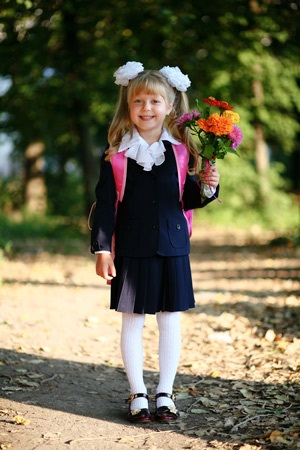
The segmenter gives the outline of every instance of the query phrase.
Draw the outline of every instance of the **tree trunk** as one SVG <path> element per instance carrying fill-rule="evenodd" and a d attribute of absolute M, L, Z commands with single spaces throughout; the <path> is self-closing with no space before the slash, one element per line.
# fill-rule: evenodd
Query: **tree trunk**
<path fill-rule="evenodd" d="M 268 149 L 267 144 L 264 138 L 264 131 L 263 126 L 260 122 L 255 125 L 255 155 L 256 167 L 258 174 L 262 176 L 266 174 L 269 169 L 270 163 L 269 165 L 269 160 Z"/>
<path fill-rule="evenodd" d="M 44 165 L 44 155 L 45 147 L 43 142 L 36 142 L 28 145 L 25 152 L 25 207 L 28 212 L 42 215 L 46 212 L 47 206 L 47 193 L 44 175 L 42 170 Z"/>
<path fill-rule="evenodd" d="M 269 160 L 268 147 L 264 137 L 264 127 L 262 123 L 256 118 L 254 123 L 255 133 L 255 159 L 256 169 L 258 174 L 258 178 L 260 191 L 260 198 L 263 204 L 266 201 L 269 193 L 270 187 L 268 176 L 268 173 L 270 165 Z M 255 64 L 253 68 L 254 78 L 252 87 L 255 100 L 255 104 L 258 110 L 264 103 L 264 94 L 262 82 L 260 80 L 260 76 L 262 69 L 259 64 Z"/>
<path fill-rule="evenodd" d="M 268 149 L 267 144 L 264 138 L 263 130 L 263 126 L 260 122 L 255 125 L 255 153 L 256 169 L 258 174 L 258 178 L 260 194 L 260 199 L 263 205 L 267 200 L 270 189 L 270 185 L 268 175 L 269 165 L 269 160 Z"/>
<path fill-rule="evenodd" d="M 261 122 L 256 119 L 255 126 L 255 154 L 256 168 L 259 175 L 264 175 L 269 168 L 269 161 L 268 150 L 266 142 L 264 138 L 264 128 Z M 264 93 L 262 84 L 259 78 L 260 73 L 262 72 L 262 68 L 259 64 L 255 64 L 253 68 L 253 72 L 257 75 L 253 81 L 253 85 L 252 85 L 254 97 L 257 108 L 261 107 L 264 103 Z"/>

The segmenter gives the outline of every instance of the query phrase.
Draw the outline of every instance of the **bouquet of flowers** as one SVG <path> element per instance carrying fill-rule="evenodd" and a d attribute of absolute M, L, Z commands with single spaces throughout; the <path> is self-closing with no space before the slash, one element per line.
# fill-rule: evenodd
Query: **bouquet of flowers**
<path fill-rule="evenodd" d="M 196 135 L 199 139 L 200 149 L 199 153 L 202 159 L 201 170 L 208 172 L 211 165 L 215 164 L 215 159 L 223 159 L 228 152 L 239 156 L 236 150 L 242 141 L 243 137 L 243 133 L 236 124 L 240 119 L 239 114 L 233 111 L 234 107 L 230 105 L 226 102 L 217 100 L 213 97 L 208 97 L 202 101 L 208 105 L 202 113 L 197 109 L 185 114 L 178 119 L 178 127 L 189 127 L 192 134 Z M 220 112 L 211 113 L 210 110 L 211 106 L 217 107 Z M 204 195 L 209 196 L 208 190 L 209 186 L 204 186 Z M 196 106 L 199 107 L 199 103 L 196 99 Z"/>

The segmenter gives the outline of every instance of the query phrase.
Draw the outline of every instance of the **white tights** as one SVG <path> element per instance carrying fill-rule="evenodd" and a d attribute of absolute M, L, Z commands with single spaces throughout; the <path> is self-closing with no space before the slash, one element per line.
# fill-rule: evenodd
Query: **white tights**
<path fill-rule="evenodd" d="M 180 321 L 180 312 L 158 312 L 156 316 L 159 332 L 159 370 L 160 374 L 159 383 L 157 387 L 157 393 L 163 392 L 172 394 L 174 380 L 175 378 L 180 356 L 181 344 Z M 121 351 L 125 369 L 132 394 L 141 393 L 147 393 L 147 389 L 144 383 L 143 374 L 143 329 L 145 321 L 145 315 L 141 314 L 132 314 L 122 313 Z M 146 398 L 137 398 L 132 401 L 130 409 L 147 408 L 148 404 Z M 164 406 L 173 406 L 172 400 L 165 397 L 161 397 L 157 399 L 157 407 Z"/>

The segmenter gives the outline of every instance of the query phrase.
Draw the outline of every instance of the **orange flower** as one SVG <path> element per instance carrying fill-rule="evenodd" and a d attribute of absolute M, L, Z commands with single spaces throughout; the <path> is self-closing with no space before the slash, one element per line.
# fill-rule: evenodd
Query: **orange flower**
<path fill-rule="evenodd" d="M 206 132 L 210 132 L 218 136 L 224 135 L 229 133 L 232 131 L 233 125 L 231 119 L 227 117 L 221 116 L 217 113 L 213 113 L 208 119 L 201 119 L 196 122 L 199 127 L 200 128 Z"/>

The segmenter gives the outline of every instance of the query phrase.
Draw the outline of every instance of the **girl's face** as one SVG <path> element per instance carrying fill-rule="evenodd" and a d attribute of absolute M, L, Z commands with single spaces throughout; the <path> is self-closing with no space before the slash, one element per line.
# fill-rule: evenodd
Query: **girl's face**
<path fill-rule="evenodd" d="M 129 113 L 131 121 L 134 123 L 140 135 L 150 144 L 158 140 L 161 134 L 164 121 L 166 117 L 172 110 L 172 104 L 168 105 L 163 97 L 158 94 L 146 94 L 143 90 L 132 96 L 129 101 Z"/>

